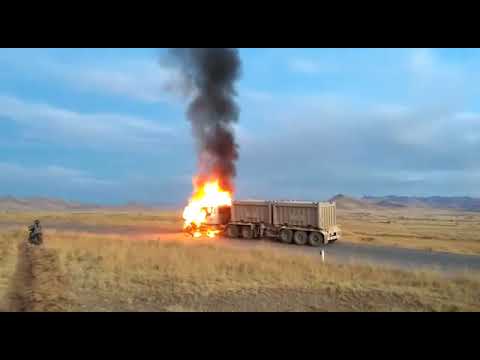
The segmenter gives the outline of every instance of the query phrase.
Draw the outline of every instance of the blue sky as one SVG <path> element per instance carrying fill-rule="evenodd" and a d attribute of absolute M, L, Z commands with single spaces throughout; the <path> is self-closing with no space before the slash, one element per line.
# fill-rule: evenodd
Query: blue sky
<path fill-rule="evenodd" d="M 480 162 L 477 155 L 480 148 L 480 90 L 479 86 L 480 51 L 476 49 L 239 49 L 243 65 L 242 77 L 237 86 L 241 115 L 236 130 L 240 151 L 236 184 L 238 197 L 270 198 L 323 199 L 339 193 L 355 195 L 462 195 L 479 196 Z M 191 178 L 196 169 L 195 150 L 185 112 L 189 100 L 167 90 L 167 85 L 174 83 L 179 74 L 161 64 L 162 49 L 0 49 L 0 195 L 61 197 L 70 200 L 107 203 L 120 203 L 129 201 L 182 203 L 191 193 Z"/>

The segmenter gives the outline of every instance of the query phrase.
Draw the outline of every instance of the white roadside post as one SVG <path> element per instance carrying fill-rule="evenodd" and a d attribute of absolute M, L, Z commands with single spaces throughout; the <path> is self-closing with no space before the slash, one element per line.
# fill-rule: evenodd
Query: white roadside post
<path fill-rule="evenodd" d="M 326 262 L 325 261 L 325 252 L 324 248 L 321 249 L 322 263 Z"/>

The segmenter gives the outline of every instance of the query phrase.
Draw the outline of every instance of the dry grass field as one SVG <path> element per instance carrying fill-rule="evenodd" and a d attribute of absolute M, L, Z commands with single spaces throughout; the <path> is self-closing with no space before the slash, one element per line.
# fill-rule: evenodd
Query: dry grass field
<path fill-rule="evenodd" d="M 161 240 L 133 240 L 128 236 L 99 235 L 64 231 L 47 231 L 45 247 L 32 248 L 24 244 L 25 231 L 14 231 L 0 235 L 0 310 L 9 311 L 480 311 L 480 283 L 473 273 L 448 279 L 432 272 L 408 272 L 365 266 L 323 264 L 316 258 L 303 255 L 291 255 L 268 248 L 241 250 L 226 247 L 213 240 Z"/>
<path fill-rule="evenodd" d="M 129 212 L 114 212 L 95 210 L 97 211 L 67 212 L 47 212 L 43 211 L 29 212 L 14 212 L 0 211 L 0 225 L 8 226 L 15 225 L 23 227 L 34 219 L 39 218 L 43 224 L 59 227 L 80 226 L 90 227 L 94 226 L 100 228 L 117 226 L 127 228 L 127 227 L 142 228 L 160 227 L 165 230 L 178 231 L 181 227 L 182 222 L 181 217 L 181 211 L 173 211 Z"/>
<path fill-rule="evenodd" d="M 235 249 L 215 240 L 201 240 L 185 237 L 177 231 L 181 226 L 180 213 L 172 211 L 125 213 L 91 212 L 65 213 L 58 212 L 0 213 L 0 311 L 480 311 L 480 277 L 473 273 L 451 278 L 429 271 L 409 272 L 369 266 L 321 263 L 318 257 L 281 252 L 269 247 L 250 249 Z M 344 232 L 344 241 L 476 254 L 480 254 L 480 215 L 470 213 L 407 211 L 402 209 L 385 212 L 344 210 L 338 212 L 338 221 Z M 26 227 L 34 218 L 39 218 L 46 229 L 45 247 L 31 248 L 25 245 Z"/>
<path fill-rule="evenodd" d="M 445 210 L 417 208 L 389 209 L 337 209 L 337 222 L 343 231 L 342 242 L 361 243 L 371 245 L 384 245 L 432 251 L 442 251 L 463 254 L 480 254 L 480 213 Z M 122 212 L 93 211 L 89 212 L 27 212 L 23 213 L 5 212 L 0 212 L 0 228 L 9 229 L 23 227 L 34 219 L 39 218 L 45 226 L 68 231 L 87 231 L 93 233 L 99 233 L 146 234 L 147 238 L 153 234 L 163 234 L 164 238 L 169 233 L 177 233 L 182 226 L 181 215 L 180 211 Z"/>
<path fill-rule="evenodd" d="M 343 231 L 343 241 L 376 245 L 385 245 L 433 251 L 441 251 L 464 254 L 480 254 L 480 213 L 445 210 L 407 208 L 396 210 L 338 210 L 337 221 Z"/>

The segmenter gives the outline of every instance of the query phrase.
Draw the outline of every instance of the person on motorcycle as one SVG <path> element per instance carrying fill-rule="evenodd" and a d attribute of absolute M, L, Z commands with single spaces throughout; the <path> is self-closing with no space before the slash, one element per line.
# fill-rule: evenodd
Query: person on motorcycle
<path fill-rule="evenodd" d="M 29 241 L 35 245 L 39 245 L 43 243 L 43 237 L 41 225 L 39 220 L 35 220 L 33 225 L 29 227 L 30 234 L 29 235 Z"/>

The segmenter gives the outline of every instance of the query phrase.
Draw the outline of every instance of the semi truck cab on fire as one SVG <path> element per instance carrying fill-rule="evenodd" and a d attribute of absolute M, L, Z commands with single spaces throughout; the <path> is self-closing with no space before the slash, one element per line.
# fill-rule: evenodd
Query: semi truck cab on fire
<path fill-rule="evenodd" d="M 231 212 L 231 208 L 228 206 L 223 206 L 219 207 L 214 207 L 204 208 L 206 212 L 207 216 L 206 217 L 206 224 L 212 226 L 223 226 L 227 225 L 230 220 Z"/>

